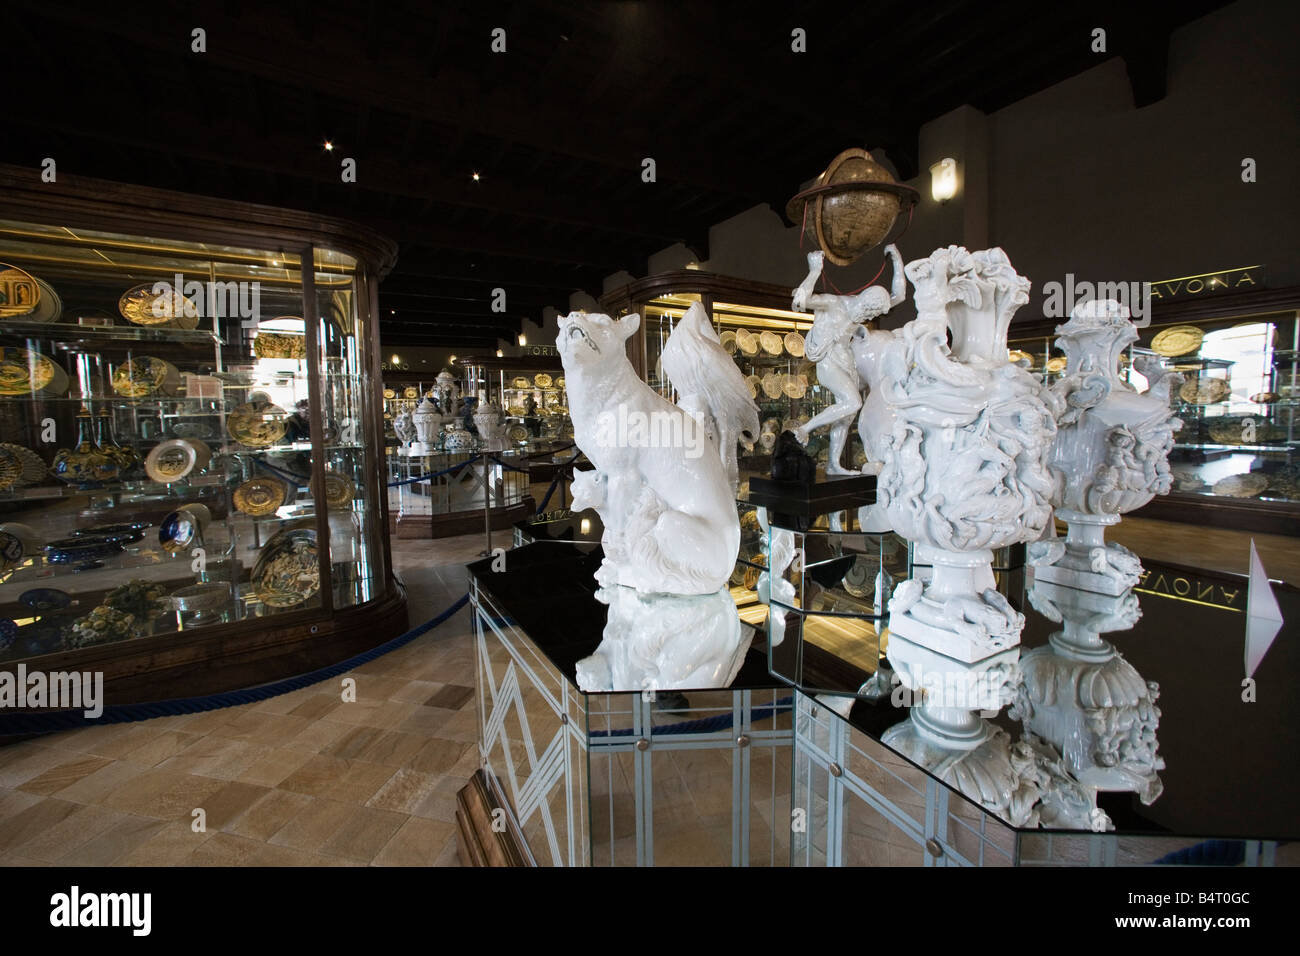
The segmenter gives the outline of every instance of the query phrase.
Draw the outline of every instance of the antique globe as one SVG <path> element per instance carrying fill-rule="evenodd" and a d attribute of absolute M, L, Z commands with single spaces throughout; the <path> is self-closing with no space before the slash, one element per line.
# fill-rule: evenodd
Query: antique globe
<path fill-rule="evenodd" d="M 886 239 L 902 210 L 909 208 L 918 200 L 916 190 L 899 182 L 863 148 L 849 148 L 835 157 L 810 188 L 793 197 L 787 205 L 786 215 L 794 224 L 802 226 L 806 244 L 820 248 L 834 265 L 847 266 Z"/>

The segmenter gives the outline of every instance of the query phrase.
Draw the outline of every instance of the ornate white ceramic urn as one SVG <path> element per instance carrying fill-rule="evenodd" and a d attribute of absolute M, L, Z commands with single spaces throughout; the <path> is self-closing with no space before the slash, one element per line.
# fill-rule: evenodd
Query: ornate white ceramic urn
<path fill-rule="evenodd" d="M 1117 597 L 1036 580 L 1029 592 L 1030 601 L 1040 613 L 1063 626 L 1051 636 L 1048 644 L 1023 653 L 1020 664 L 1022 677 L 1010 715 L 1023 723 L 1027 735 L 1052 747 L 1072 776 L 1091 791 L 1132 791 L 1147 805 L 1163 792 L 1158 772 L 1165 765 L 1158 753 L 1158 684 L 1145 680 L 1101 634 L 1131 628 L 1141 615 L 1137 597 L 1130 589 Z"/>
<path fill-rule="evenodd" d="M 404 407 L 394 419 L 393 428 L 401 446 L 405 447 L 417 439 L 417 432 L 412 419 L 412 410 L 408 407 Z"/>
<path fill-rule="evenodd" d="M 429 398 L 425 397 L 417 406 L 411 416 L 411 422 L 415 429 L 416 439 L 411 448 L 412 454 L 429 454 L 437 450 L 438 435 L 442 425 L 447 421 L 447 416 L 443 415 Z"/>
<path fill-rule="evenodd" d="M 991 565 L 994 549 L 1039 538 L 1050 521 L 1054 486 L 1045 461 L 1056 431 L 1052 398 L 1030 374 L 1009 362 L 1006 339 L 1010 318 L 1028 298 L 1029 280 L 1017 274 L 1001 248 L 972 252 L 954 245 L 905 266 L 914 287 L 918 314 L 884 350 L 880 388 L 893 415 L 892 430 L 879 444 L 883 463 L 876 492 L 894 530 L 916 544 L 916 562 L 934 566 L 930 581 L 909 580 L 896 587 L 891 602 L 891 634 L 961 662 L 978 662 L 1017 645 L 1024 619 L 996 589 Z"/>
<path fill-rule="evenodd" d="M 505 431 L 505 424 L 501 409 L 495 402 L 489 402 L 480 406 L 473 414 L 473 422 L 484 447 L 491 449 L 499 449 L 503 446 L 501 442 Z"/>
<path fill-rule="evenodd" d="M 1076 307 L 1069 321 L 1057 329 L 1057 343 L 1066 353 L 1068 367 L 1052 388 L 1059 400 L 1058 432 L 1051 451 L 1050 466 L 1060 477 L 1056 514 L 1069 525 L 1064 547 L 1049 540 L 1035 546 L 1031 558 L 1037 566 L 1036 578 L 1118 596 L 1138 583 L 1141 569 L 1137 556 L 1121 546 L 1104 542 L 1105 528 L 1118 522 L 1123 514 L 1147 504 L 1155 495 L 1168 493 L 1174 481 L 1167 460 L 1181 421 L 1174 417 L 1169 400 L 1169 388 L 1181 378 L 1177 373 L 1146 365 L 1145 370 L 1151 381 L 1148 391 L 1141 394 L 1119 376 L 1120 354 L 1138 337 L 1126 307 L 1112 300 L 1092 300 Z"/>
<path fill-rule="evenodd" d="M 926 647 L 890 635 L 889 658 L 903 684 L 894 688 L 893 704 L 910 707 L 908 718 L 888 729 L 881 737 L 885 745 L 908 758 L 1012 825 L 1091 828 L 1095 806 L 1092 795 L 1070 778 L 1058 757 L 1023 740 L 1013 740 L 1006 731 L 987 720 L 1014 698 L 1019 681 L 1018 646 L 975 663 L 960 664 Z"/>

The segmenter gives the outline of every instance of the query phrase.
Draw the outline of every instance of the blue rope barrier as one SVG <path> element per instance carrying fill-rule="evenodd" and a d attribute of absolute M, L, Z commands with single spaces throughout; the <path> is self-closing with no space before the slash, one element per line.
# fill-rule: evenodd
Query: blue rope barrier
<path fill-rule="evenodd" d="M 250 688 L 195 697 L 172 699 L 146 703 L 107 706 L 98 718 L 86 718 L 82 710 L 67 710 L 45 713 L 21 713 L 0 715 L 0 737 L 7 735 L 42 733 L 81 728 L 89 725 L 133 722 L 157 717 L 202 712 L 261 701 L 312 685 L 339 675 L 401 647 L 443 623 L 466 606 L 469 599 L 467 593 L 437 616 L 385 643 L 335 664 L 303 674 Z"/>
<path fill-rule="evenodd" d="M 417 482 L 430 480 L 458 470 L 479 460 L 484 456 L 475 454 L 474 456 L 443 470 L 422 475 L 411 478 L 390 482 L 388 483 L 387 487 L 396 487 Z"/>
<path fill-rule="evenodd" d="M 581 448 L 567 461 L 562 463 L 546 492 L 541 503 L 536 510 L 534 514 L 539 515 L 544 513 L 549 502 L 560 481 L 564 476 L 564 469 L 570 467 L 582 454 Z"/>

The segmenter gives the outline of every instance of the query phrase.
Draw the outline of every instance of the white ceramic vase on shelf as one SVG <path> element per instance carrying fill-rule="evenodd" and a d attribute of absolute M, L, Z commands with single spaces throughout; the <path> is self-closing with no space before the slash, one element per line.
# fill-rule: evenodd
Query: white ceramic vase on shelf
<path fill-rule="evenodd" d="M 1037 579 L 1118 596 L 1138 583 L 1142 568 L 1136 555 L 1120 545 L 1105 543 L 1105 528 L 1119 522 L 1123 514 L 1147 504 L 1155 495 L 1168 493 L 1174 481 L 1167 462 L 1180 421 L 1172 415 L 1169 390 L 1182 376 L 1150 364 L 1142 369 L 1151 382 L 1147 392 L 1139 393 L 1118 375 L 1120 355 L 1138 336 L 1126 307 L 1112 300 L 1092 300 L 1076 307 L 1067 323 L 1057 328 L 1057 343 L 1066 353 L 1067 367 L 1052 389 L 1059 400 L 1058 432 L 1051 451 L 1050 466 L 1060 477 L 1056 514 L 1069 525 L 1064 543 L 1049 539 L 1034 545 L 1030 554 Z"/>
<path fill-rule="evenodd" d="M 1053 747 L 1071 776 L 1089 790 L 1135 792 L 1144 805 L 1152 803 L 1164 789 L 1157 772 L 1164 768 L 1156 736 L 1159 722 L 1158 685 L 1143 678 L 1101 634 L 1131 628 L 1141 616 L 1137 596 L 1130 590 L 1117 597 L 1036 580 L 1029 592 L 1030 603 L 1041 613 L 1064 627 L 1050 636 L 1049 643 L 1026 652 L 1021 659 L 1022 682 L 1009 715 L 1023 723 L 1027 734 Z"/>
<path fill-rule="evenodd" d="M 575 473 L 572 488 L 574 511 L 595 507 L 602 519 L 604 560 L 595 577 L 603 587 L 626 586 L 643 593 L 711 595 L 725 587 L 733 570 L 741 539 L 736 505 L 721 455 L 696 417 L 654 392 L 638 377 L 626 355 L 625 341 L 639 327 L 640 317 L 634 314 L 616 320 L 604 315 L 574 312 L 560 319 L 557 345 L 564 367 L 575 441 L 595 468 Z M 716 421 L 726 416 L 727 409 L 711 406 L 708 410 Z"/>
<path fill-rule="evenodd" d="M 909 579 L 896 588 L 890 604 L 892 635 L 968 664 L 981 661 L 1017 645 L 1024 619 L 996 589 L 991 565 L 994 549 L 1040 538 L 1051 517 L 1053 481 L 1045 462 L 1056 428 L 1050 396 L 1030 374 L 1009 362 L 1005 337 L 1013 314 L 1028 298 L 1029 280 L 1017 274 L 1000 248 L 975 252 L 951 245 L 905 267 L 914 285 L 918 315 L 884 351 L 881 390 L 894 416 L 892 431 L 882 445 L 883 464 L 876 493 L 895 531 L 916 543 L 916 563 L 934 565 L 929 583 Z"/>
<path fill-rule="evenodd" d="M 410 417 L 416 433 L 416 439 L 411 445 L 411 454 L 431 454 L 437 450 L 439 430 L 448 419 L 427 396 L 417 406 Z"/>
<path fill-rule="evenodd" d="M 481 447 L 490 450 L 500 450 L 503 446 L 502 440 L 505 432 L 505 424 L 501 409 L 495 402 L 488 402 L 477 409 L 473 415 L 473 420 L 480 439 Z"/>

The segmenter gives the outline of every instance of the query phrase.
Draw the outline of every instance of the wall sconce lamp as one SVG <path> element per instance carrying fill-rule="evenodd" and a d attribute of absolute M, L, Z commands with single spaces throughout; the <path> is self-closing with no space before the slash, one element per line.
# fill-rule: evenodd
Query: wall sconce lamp
<path fill-rule="evenodd" d="M 941 203 L 945 203 L 956 195 L 957 189 L 957 164 L 955 159 L 945 158 L 930 166 L 930 170 L 932 178 L 931 190 L 933 198 Z"/>
<path fill-rule="evenodd" d="M 504 356 L 503 350 L 499 348 L 496 351 L 496 357 L 501 358 Z"/>
<path fill-rule="evenodd" d="M 526 334 L 521 332 L 518 336 L 518 344 L 521 346 L 527 346 L 527 339 Z"/>

